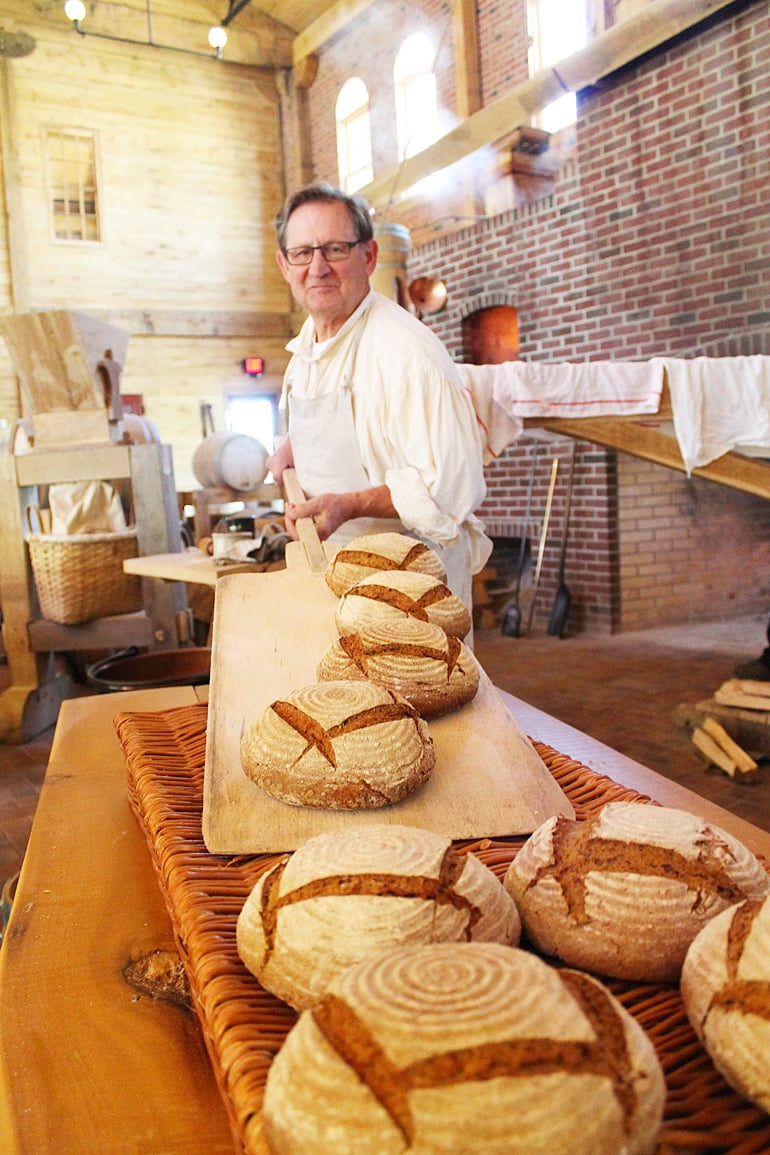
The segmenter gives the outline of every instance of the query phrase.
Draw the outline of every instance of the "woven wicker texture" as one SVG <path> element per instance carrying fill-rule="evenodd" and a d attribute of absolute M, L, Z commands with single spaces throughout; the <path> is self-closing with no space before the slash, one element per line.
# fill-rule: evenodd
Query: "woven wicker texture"
<path fill-rule="evenodd" d="M 282 856 L 263 855 L 230 859 L 207 853 L 201 832 L 207 708 L 201 705 L 148 714 L 121 714 L 115 722 L 126 760 L 130 800 L 144 831 L 177 938 L 213 1068 L 228 1111 L 236 1143 L 248 1155 L 267 1155 L 259 1114 L 265 1080 L 271 1062 L 297 1015 L 263 989 L 240 961 L 236 947 L 236 921 L 244 901 L 258 878 Z M 668 1098 L 658 1155 L 768 1155 L 770 1151 L 770 1117 L 732 1091 L 715 1069 L 689 1025 L 676 987 L 632 984 L 612 980 L 607 985 L 652 1038 L 667 1078 Z M 575 808 L 578 819 L 586 817 L 611 800 L 651 801 L 538 742 L 537 751 Z M 463 842 L 501 878 L 525 839 Z"/>
<path fill-rule="evenodd" d="M 74 535 L 30 534 L 27 540 L 42 617 L 61 624 L 74 625 L 109 615 L 133 612 L 141 608 L 141 578 L 123 572 L 123 560 L 139 555 L 136 530 L 124 532 Z"/>

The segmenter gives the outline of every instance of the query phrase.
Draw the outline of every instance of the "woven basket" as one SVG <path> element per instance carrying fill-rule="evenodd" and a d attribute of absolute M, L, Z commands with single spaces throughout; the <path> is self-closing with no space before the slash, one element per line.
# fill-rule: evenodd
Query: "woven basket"
<path fill-rule="evenodd" d="M 142 607 L 141 578 L 123 572 L 124 559 L 138 556 L 137 530 L 123 532 L 71 535 L 30 533 L 27 538 L 42 617 L 61 624 L 73 625 L 110 615 L 133 612 Z"/>
<path fill-rule="evenodd" d="M 297 1017 L 290 1007 L 265 991 L 239 958 L 236 933 L 238 915 L 257 881 L 283 855 L 216 856 L 209 853 L 201 836 L 208 710 L 203 704 L 147 713 L 121 713 L 114 724 L 125 755 L 129 800 L 143 830 L 189 981 L 189 989 L 232 1128 L 236 1150 L 247 1155 L 269 1155 L 260 1110 L 269 1066 Z M 648 1034 L 661 1060 L 668 1088 L 665 1116 L 655 1155 L 770 1155 L 770 1115 L 732 1090 L 715 1068 L 689 1023 L 678 986 L 606 980 L 608 987 Z M 534 747 L 573 805 L 578 819 L 585 819 L 612 800 L 651 804 L 651 800 L 537 741 Z M 457 849 L 471 851 L 501 879 L 528 835 L 505 838 L 456 842 Z"/>

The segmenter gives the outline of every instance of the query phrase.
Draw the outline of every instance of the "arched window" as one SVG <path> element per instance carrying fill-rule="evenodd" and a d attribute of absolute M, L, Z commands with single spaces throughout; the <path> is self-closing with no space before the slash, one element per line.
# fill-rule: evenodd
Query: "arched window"
<path fill-rule="evenodd" d="M 347 80 L 340 91 L 335 108 L 338 161 L 340 184 L 347 192 L 354 192 L 372 181 L 373 174 L 368 89 L 360 78 L 354 77 Z"/>
<path fill-rule="evenodd" d="M 438 112 L 435 74 L 433 70 L 435 52 L 428 37 L 422 33 L 416 33 L 406 39 L 398 52 L 394 66 L 394 79 L 397 131 L 400 160 L 418 153 L 438 138 Z"/>

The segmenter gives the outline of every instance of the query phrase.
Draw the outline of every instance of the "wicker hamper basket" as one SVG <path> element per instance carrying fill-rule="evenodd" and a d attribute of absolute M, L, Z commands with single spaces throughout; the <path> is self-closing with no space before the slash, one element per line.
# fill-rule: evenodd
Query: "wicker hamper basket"
<path fill-rule="evenodd" d="M 43 618 L 65 625 L 77 625 L 100 617 L 137 611 L 142 605 L 140 577 L 122 572 L 124 559 L 138 556 L 137 531 L 133 529 L 121 532 L 63 535 L 58 534 L 30 533 L 27 538 L 32 568 Z"/>

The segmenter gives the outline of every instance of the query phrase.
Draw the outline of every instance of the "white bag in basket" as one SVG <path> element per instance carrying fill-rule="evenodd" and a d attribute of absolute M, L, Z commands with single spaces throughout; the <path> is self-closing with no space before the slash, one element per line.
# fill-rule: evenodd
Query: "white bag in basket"
<path fill-rule="evenodd" d="M 52 484 L 49 488 L 49 504 L 51 516 L 50 532 L 56 534 L 74 534 L 120 532 L 127 528 L 124 511 L 119 496 L 107 481 L 90 480 L 84 482 Z"/>

